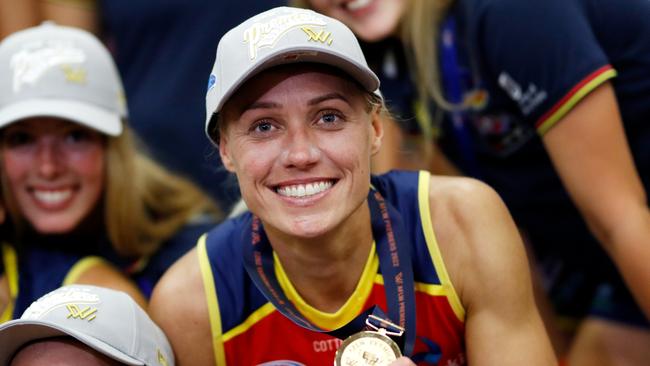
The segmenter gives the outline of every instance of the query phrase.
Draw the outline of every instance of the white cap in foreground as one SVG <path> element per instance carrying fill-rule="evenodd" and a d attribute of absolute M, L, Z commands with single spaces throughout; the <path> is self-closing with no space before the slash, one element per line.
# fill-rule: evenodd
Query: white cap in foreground
<path fill-rule="evenodd" d="M 167 339 L 161 329 L 155 324 L 144 310 L 126 293 L 106 288 L 84 285 L 70 285 L 55 290 L 35 301 L 23 314 L 21 318 L 0 324 L 0 365 L 6 365 L 20 348 L 30 342 L 53 337 L 70 336 L 99 352 L 126 365 L 169 366 L 174 365 L 174 356 Z"/>

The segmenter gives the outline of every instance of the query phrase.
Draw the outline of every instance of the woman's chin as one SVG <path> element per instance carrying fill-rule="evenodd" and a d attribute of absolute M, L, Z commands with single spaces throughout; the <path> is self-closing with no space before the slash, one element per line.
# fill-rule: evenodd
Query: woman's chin
<path fill-rule="evenodd" d="M 78 223 L 77 221 L 73 222 L 70 220 L 44 220 L 44 221 L 37 222 L 31 224 L 37 232 L 43 235 L 52 235 L 65 234 L 70 232 L 74 230 Z"/>
<path fill-rule="evenodd" d="M 317 222 L 314 220 L 299 220 L 293 222 L 285 228 L 290 235 L 298 238 L 302 238 L 309 239 L 318 237 L 323 235 L 328 232 L 331 228 L 323 224 L 322 219 Z"/>

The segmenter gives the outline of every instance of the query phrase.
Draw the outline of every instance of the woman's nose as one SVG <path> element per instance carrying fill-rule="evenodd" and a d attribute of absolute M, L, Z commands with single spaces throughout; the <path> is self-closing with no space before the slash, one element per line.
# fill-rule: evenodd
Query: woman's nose
<path fill-rule="evenodd" d="M 315 164 L 319 161 L 321 154 L 320 149 L 318 145 L 317 136 L 309 131 L 303 130 L 288 133 L 286 147 L 282 156 L 283 162 L 286 166 L 301 169 L 305 169 Z"/>
<path fill-rule="evenodd" d="M 61 159 L 61 154 L 58 147 L 58 142 L 51 140 L 47 140 L 39 142 L 37 154 L 38 173 L 45 178 L 52 178 L 57 176 L 61 171 L 62 164 Z"/>

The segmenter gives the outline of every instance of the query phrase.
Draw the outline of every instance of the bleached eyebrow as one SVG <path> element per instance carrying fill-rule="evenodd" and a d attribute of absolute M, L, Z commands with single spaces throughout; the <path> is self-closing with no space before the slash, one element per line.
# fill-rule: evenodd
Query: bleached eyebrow
<path fill-rule="evenodd" d="M 333 92 L 318 96 L 308 100 L 307 104 L 311 106 L 316 105 L 322 102 L 329 100 L 334 100 L 336 99 L 341 100 L 349 104 L 349 99 L 342 94 L 337 92 Z M 281 108 L 283 104 L 279 103 L 266 101 L 256 101 L 243 107 L 240 114 L 242 114 L 249 110 L 262 109 L 268 109 Z"/>
<path fill-rule="evenodd" d="M 334 93 L 329 93 L 324 95 L 313 98 L 308 101 L 308 105 L 312 106 L 320 103 L 324 101 L 335 99 L 339 99 L 349 104 L 349 100 L 343 95 L 337 92 L 332 92 Z"/>
<path fill-rule="evenodd" d="M 249 110 L 256 109 L 267 109 L 278 108 L 282 106 L 282 105 L 278 103 L 272 102 L 258 101 L 260 102 L 254 102 L 242 108 L 242 113 Z"/>

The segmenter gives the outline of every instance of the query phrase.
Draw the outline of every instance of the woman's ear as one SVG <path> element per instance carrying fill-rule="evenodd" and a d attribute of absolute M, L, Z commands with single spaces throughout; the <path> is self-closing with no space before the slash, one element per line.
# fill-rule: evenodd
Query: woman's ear
<path fill-rule="evenodd" d="M 234 168 L 234 164 L 230 156 L 228 145 L 228 141 L 222 132 L 219 139 L 219 151 L 223 166 L 230 172 L 233 173 L 235 172 Z"/>
<path fill-rule="evenodd" d="M 371 113 L 371 125 L 372 129 L 371 142 L 371 153 L 373 156 L 379 152 L 382 142 L 384 131 L 383 125 L 384 121 L 385 115 L 381 113 L 381 108 L 373 108 L 373 110 Z"/>

